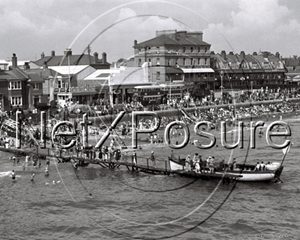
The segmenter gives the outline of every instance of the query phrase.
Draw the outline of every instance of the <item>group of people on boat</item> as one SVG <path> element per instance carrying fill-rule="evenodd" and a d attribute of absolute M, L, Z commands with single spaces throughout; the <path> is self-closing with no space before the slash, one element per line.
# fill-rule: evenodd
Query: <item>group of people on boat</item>
<path fill-rule="evenodd" d="M 186 159 L 185 160 L 185 170 L 190 171 L 194 171 L 198 173 L 208 172 L 210 173 L 214 173 L 215 171 L 216 166 L 214 165 L 216 164 L 214 156 L 209 156 L 207 159 L 203 160 L 201 155 L 200 155 L 197 153 L 196 152 L 192 158 L 190 155 L 187 155 Z"/>
<path fill-rule="evenodd" d="M 259 162 L 258 161 L 255 167 L 254 171 L 265 171 L 269 170 L 269 165 L 272 163 L 268 162 L 266 165 L 263 161 L 261 163 Z"/>

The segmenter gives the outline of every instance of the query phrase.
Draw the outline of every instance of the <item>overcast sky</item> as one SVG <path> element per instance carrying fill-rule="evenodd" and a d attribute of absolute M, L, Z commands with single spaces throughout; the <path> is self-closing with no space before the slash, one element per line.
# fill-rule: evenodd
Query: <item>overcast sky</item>
<path fill-rule="evenodd" d="M 100 0 L 0 0 L 0 59 L 11 59 L 12 54 L 16 53 L 19 60 L 38 60 L 43 51 L 47 57 L 53 49 L 57 55 L 62 55 L 66 48 L 71 47 L 74 54 L 81 54 L 87 46 L 91 45 L 91 52 L 106 53 L 109 62 L 115 61 L 121 58 L 130 58 L 133 54 L 133 44 L 135 39 L 139 42 L 154 38 L 157 30 L 175 29 L 180 30 L 195 30 L 203 32 L 203 40 L 212 45 L 211 50 L 221 53 L 221 50 L 250 53 L 262 51 L 278 52 L 284 57 L 295 55 L 300 55 L 300 0 L 294 0 L 165 0 L 158 1 Z"/>

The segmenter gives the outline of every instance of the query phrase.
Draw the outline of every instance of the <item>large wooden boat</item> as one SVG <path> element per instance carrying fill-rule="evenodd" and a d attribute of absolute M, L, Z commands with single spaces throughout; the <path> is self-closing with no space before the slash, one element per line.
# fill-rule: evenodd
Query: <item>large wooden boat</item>
<path fill-rule="evenodd" d="M 180 160 L 180 161 L 169 158 L 169 164 L 171 171 L 179 172 L 183 175 L 190 177 L 194 177 L 203 179 L 212 178 L 229 178 L 237 181 L 246 182 L 263 182 L 276 181 L 280 181 L 280 176 L 284 167 L 280 163 L 276 162 L 271 163 L 266 165 L 264 169 L 259 171 L 255 170 L 256 164 L 237 164 L 234 169 L 230 169 L 228 165 L 222 169 L 215 167 L 213 172 L 210 172 L 210 169 L 206 168 L 198 172 L 196 170 L 192 170 L 186 169 L 185 164 L 185 160 Z"/>

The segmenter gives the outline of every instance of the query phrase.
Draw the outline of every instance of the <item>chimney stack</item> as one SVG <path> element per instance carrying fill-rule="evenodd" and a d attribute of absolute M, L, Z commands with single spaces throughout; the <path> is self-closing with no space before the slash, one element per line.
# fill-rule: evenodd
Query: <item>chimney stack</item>
<path fill-rule="evenodd" d="M 15 53 L 13 53 L 12 60 L 12 67 L 16 68 L 17 66 L 17 58 Z"/>
<path fill-rule="evenodd" d="M 44 58 L 45 56 L 44 52 L 41 53 L 41 58 Z"/>
<path fill-rule="evenodd" d="M 221 52 L 221 56 L 225 61 L 226 59 L 226 52 L 227 51 L 223 50 Z"/>
<path fill-rule="evenodd" d="M 279 52 L 276 52 L 275 57 L 276 55 L 276 58 L 280 59 L 280 55 Z"/>
<path fill-rule="evenodd" d="M 98 54 L 96 51 L 94 54 L 94 64 L 98 64 L 99 60 L 98 58 Z"/>
<path fill-rule="evenodd" d="M 48 68 L 46 60 L 45 62 L 44 60 L 43 69 L 47 69 Z"/>
<path fill-rule="evenodd" d="M 243 51 L 242 50 L 240 54 L 242 59 L 246 58 L 245 57 L 245 52 Z"/>
<path fill-rule="evenodd" d="M 137 40 L 134 40 L 134 46 L 138 45 L 137 44 Z"/>
<path fill-rule="evenodd" d="M 257 54 L 257 52 L 253 52 L 253 55 L 256 56 Z"/>
<path fill-rule="evenodd" d="M 55 51 L 53 49 L 51 52 L 51 56 L 54 57 L 55 55 Z"/>
<path fill-rule="evenodd" d="M 64 52 L 64 55 L 67 57 L 72 55 L 72 51 L 71 48 L 67 48 Z"/>
<path fill-rule="evenodd" d="M 263 56 L 264 58 L 268 58 L 268 54 L 269 56 L 268 52 L 264 51 L 266 52 L 263 52 Z"/>
<path fill-rule="evenodd" d="M 107 55 L 104 51 L 102 54 L 102 63 L 107 63 Z"/>
<path fill-rule="evenodd" d="M 29 70 L 30 68 L 30 66 L 28 62 L 25 62 L 24 65 L 24 70 Z"/>

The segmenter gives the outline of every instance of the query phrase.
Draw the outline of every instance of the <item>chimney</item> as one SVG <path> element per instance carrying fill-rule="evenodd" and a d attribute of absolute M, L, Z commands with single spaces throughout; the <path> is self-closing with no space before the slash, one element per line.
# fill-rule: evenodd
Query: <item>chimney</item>
<path fill-rule="evenodd" d="M 64 55 L 67 57 L 72 55 L 72 51 L 71 48 L 67 48 L 64 52 Z"/>
<path fill-rule="evenodd" d="M 215 55 L 215 52 L 213 51 L 209 52 L 212 54 L 210 55 Z"/>
<path fill-rule="evenodd" d="M 98 58 L 98 54 L 96 51 L 94 54 L 94 64 L 98 64 L 99 60 Z"/>
<path fill-rule="evenodd" d="M 268 58 L 268 54 L 269 56 L 268 52 L 264 51 L 266 52 L 263 52 L 263 56 L 264 58 Z"/>
<path fill-rule="evenodd" d="M 226 54 L 225 50 L 222 50 L 221 52 L 221 56 L 225 61 L 226 59 Z"/>
<path fill-rule="evenodd" d="M 44 58 L 45 56 L 44 52 L 41 53 L 41 58 Z"/>
<path fill-rule="evenodd" d="M 47 62 L 45 61 L 44 60 L 43 69 L 48 69 Z"/>
<path fill-rule="evenodd" d="M 13 53 L 12 60 L 12 67 L 16 68 L 17 66 L 17 58 L 15 53 Z"/>
<path fill-rule="evenodd" d="M 232 50 L 231 52 L 230 50 L 229 55 L 234 55 Z"/>
<path fill-rule="evenodd" d="M 107 63 L 107 55 L 104 51 L 102 54 L 102 63 Z"/>
<path fill-rule="evenodd" d="M 245 57 L 245 52 L 243 51 L 241 51 L 240 55 L 243 60 Z"/>
<path fill-rule="evenodd" d="M 253 52 L 253 55 L 256 56 L 257 54 L 257 52 Z"/>
<path fill-rule="evenodd" d="M 134 40 L 134 46 L 138 45 L 137 44 L 137 40 Z"/>
<path fill-rule="evenodd" d="M 24 70 L 29 70 L 30 68 L 30 66 L 28 62 L 25 62 L 24 65 Z"/>
<path fill-rule="evenodd" d="M 280 55 L 279 52 L 276 52 L 275 54 L 276 58 L 280 59 Z"/>
<path fill-rule="evenodd" d="M 54 57 L 55 55 L 55 51 L 53 49 L 51 52 L 51 56 Z"/>

